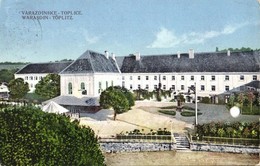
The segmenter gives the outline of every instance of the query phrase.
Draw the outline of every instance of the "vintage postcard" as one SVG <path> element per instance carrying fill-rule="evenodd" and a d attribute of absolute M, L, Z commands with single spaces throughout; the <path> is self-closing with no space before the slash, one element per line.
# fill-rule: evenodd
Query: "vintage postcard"
<path fill-rule="evenodd" d="M 103 164 L 112 165 L 259 165 L 260 75 L 260 0 L 122 0 L 0 0 L 0 123 L 0 132 L 7 133 L 0 136 L 0 165 L 63 165 L 98 165 Z M 54 122 L 49 121 L 45 125 L 53 124 L 53 128 L 40 127 L 45 116 L 40 113 L 31 117 L 44 116 L 21 123 L 25 128 L 15 126 L 10 130 L 6 128 L 10 122 L 19 123 L 18 119 L 6 120 L 7 114 L 15 116 L 6 110 L 16 111 L 18 104 L 30 109 L 31 105 L 43 112 L 54 113 L 53 117 L 62 116 L 70 119 L 73 125 L 78 125 L 80 129 L 67 130 L 61 119 Z M 90 127 L 89 133 L 75 136 L 65 135 L 76 131 L 83 132 L 82 126 Z M 45 141 L 30 144 L 27 140 L 34 140 L 31 136 L 42 138 L 46 133 Z M 32 154 L 46 154 L 38 149 L 43 149 L 53 154 L 49 159 Z M 13 129 L 24 132 L 17 138 Z M 30 125 L 38 131 L 32 135 Z M 65 150 L 71 151 L 66 160 Z M 17 140 L 21 141 L 9 143 L 8 140 Z M 92 148 L 86 147 L 96 144 Z"/>

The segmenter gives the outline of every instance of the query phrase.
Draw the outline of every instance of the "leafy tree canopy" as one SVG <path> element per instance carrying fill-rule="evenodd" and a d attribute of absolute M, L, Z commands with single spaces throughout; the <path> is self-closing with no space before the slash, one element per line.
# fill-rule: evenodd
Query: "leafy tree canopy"
<path fill-rule="evenodd" d="M 133 93 L 132 93 L 127 89 L 123 87 L 117 86 L 113 86 L 112 88 L 112 86 L 107 89 L 110 90 L 116 89 L 121 91 L 126 97 L 129 103 L 129 109 L 131 109 L 131 107 L 135 105 L 135 101 Z"/>
<path fill-rule="evenodd" d="M 48 74 L 48 75 L 41 80 L 40 80 L 36 86 L 36 88 L 35 93 L 41 96 L 47 98 L 45 99 L 50 99 L 60 95 L 60 76 L 57 74 Z"/>
<path fill-rule="evenodd" d="M 18 79 L 14 79 L 9 82 L 8 86 L 10 93 L 10 97 L 13 99 L 22 99 L 29 91 L 29 87 L 28 83 L 24 82 L 25 81 L 21 78 L 16 78 Z"/>
<path fill-rule="evenodd" d="M 16 71 L 16 69 L 9 69 L 11 70 L 6 69 L 2 69 L 1 71 L 0 69 L 0 83 L 2 82 L 6 82 L 9 83 L 13 78 L 14 80 L 14 74 Z"/>
<path fill-rule="evenodd" d="M 28 106 L 26 107 L 11 107 L 0 110 L 0 165 L 104 165 L 104 158 L 99 148 L 99 145 L 96 137 L 92 129 L 79 125 L 78 121 L 71 122 L 69 118 L 64 116 L 54 114 L 46 113 L 37 108 Z"/>
<path fill-rule="evenodd" d="M 107 108 L 113 108 L 114 112 L 114 120 L 116 120 L 116 115 L 124 112 L 128 111 L 130 107 L 129 104 L 129 102 L 126 96 L 122 91 L 120 87 L 120 89 L 115 87 L 110 87 L 101 93 L 100 99 L 100 103 L 101 107 L 106 109 Z"/>

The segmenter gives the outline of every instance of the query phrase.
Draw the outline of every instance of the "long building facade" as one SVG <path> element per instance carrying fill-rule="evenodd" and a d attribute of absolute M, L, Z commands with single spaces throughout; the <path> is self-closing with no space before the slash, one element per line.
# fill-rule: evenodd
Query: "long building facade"
<path fill-rule="evenodd" d="M 231 91 L 239 90 L 238 88 L 253 81 L 260 80 L 259 65 L 260 59 L 260 55 L 259 51 L 241 52 L 229 52 L 195 53 L 192 49 L 188 53 L 182 54 L 156 55 L 141 56 L 137 53 L 124 58 L 121 68 L 122 76 L 122 85 L 128 89 L 147 89 L 148 91 L 152 91 L 158 88 L 159 82 L 162 90 L 170 90 L 175 94 L 188 92 L 189 87 L 196 85 L 197 94 L 199 99 L 202 97 L 213 97 L 217 95 Z"/>
<path fill-rule="evenodd" d="M 61 77 L 61 96 L 71 96 L 79 98 L 88 97 L 98 97 L 103 90 L 110 86 L 122 86 L 130 90 L 143 89 L 150 91 L 156 90 L 160 84 L 162 90 L 171 90 L 173 94 L 184 93 L 188 91 L 189 87 L 196 84 L 196 89 L 198 98 L 205 97 L 210 97 L 236 90 L 238 88 L 251 82 L 260 80 L 260 51 L 236 52 L 216 52 L 196 53 L 191 49 L 186 53 L 182 53 L 163 55 L 141 55 L 138 53 L 123 57 L 117 57 L 113 54 L 106 52 L 103 54 L 89 50 L 82 54 L 79 58 L 72 62 L 65 64 L 59 68 L 59 73 Z M 40 68 L 36 71 L 32 70 L 32 66 L 38 64 L 32 64 L 26 66 L 15 74 L 15 78 L 22 78 L 29 83 L 29 86 L 35 87 L 35 85 L 43 75 L 46 75 L 48 67 L 47 65 Z M 34 92 L 33 87 L 30 92 Z"/>

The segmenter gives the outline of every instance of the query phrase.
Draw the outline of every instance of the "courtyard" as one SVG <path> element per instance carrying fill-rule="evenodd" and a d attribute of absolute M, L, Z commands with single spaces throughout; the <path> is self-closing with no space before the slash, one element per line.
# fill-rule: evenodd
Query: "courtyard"
<path fill-rule="evenodd" d="M 181 113 L 177 111 L 175 116 L 167 115 L 157 111 L 164 107 L 176 105 L 176 103 L 170 102 L 139 101 L 137 101 L 134 107 L 130 110 L 122 114 L 118 114 L 115 122 L 113 119 L 113 110 L 101 110 L 95 114 L 87 113 L 81 114 L 80 123 L 87 126 L 91 127 L 99 137 L 111 137 L 117 135 L 115 134 L 123 133 L 137 129 L 146 133 L 150 132 L 152 130 L 164 129 L 165 128 L 169 131 L 176 133 L 184 133 L 188 130 L 193 129 L 194 125 L 195 117 L 184 117 L 179 114 Z M 259 121 L 260 116 L 256 115 L 241 115 L 234 119 L 224 105 L 220 105 L 204 104 L 198 103 L 198 110 L 203 114 L 198 116 L 198 124 L 213 122 L 222 122 L 231 123 L 237 121 L 251 122 L 255 121 Z M 187 106 L 194 107 L 194 104 L 187 103 Z"/>

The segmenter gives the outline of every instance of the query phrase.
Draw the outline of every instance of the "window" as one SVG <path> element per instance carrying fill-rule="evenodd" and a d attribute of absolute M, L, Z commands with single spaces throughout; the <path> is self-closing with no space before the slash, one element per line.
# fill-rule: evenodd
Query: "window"
<path fill-rule="evenodd" d="M 175 91 L 175 85 L 172 85 L 171 87 L 172 88 L 170 89 Z"/>
<path fill-rule="evenodd" d="M 240 75 L 240 80 L 244 80 L 244 75 Z"/>
<path fill-rule="evenodd" d="M 227 81 L 229 80 L 229 76 L 227 74 L 225 77 L 226 82 Z"/>
<path fill-rule="evenodd" d="M 147 89 L 149 89 L 149 85 L 147 83 L 146 88 Z"/>
<path fill-rule="evenodd" d="M 33 76 L 30 76 L 30 80 L 33 80 Z"/>
<path fill-rule="evenodd" d="M 201 85 L 201 91 L 205 91 L 205 86 L 203 85 Z"/>
<path fill-rule="evenodd" d="M 146 80 L 149 80 L 149 76 L 146 76 Z"/>
<path fill-rule="evenodd" d="M 36 80 L 38 80 L 38 77 L 36 76 L 33 78 Z"/>
<path fill-rule="evenodd" d="M 30 84 L 30 87 L 33 88 L 34 87 L 33 84 Z"/>
<path fill-rule="evenodd" d="M 72 94 L 72 83 L 68 83 L 68 94 Z"/>
<path fill-rule="evenodd" d="M 181 76 L 181 80 L 184 80 L 184 76 Z"/>
<path fill-rule="evenodd" d="M 229 86 L 225 86 L 225 91 L 229 91 Z"/>
<path fill-rule="evenodd" d="M 157 80 L 157 76 L 154 76 L 154 80 Z"/>
<path fill-rule="evenodd" d="M 125 85 L 125 81 L 122 81 L 122 86 L 124 89 Z"/>
<path fill-rule="evenodd" d="M 157 89 L 157 85 L 154 85 L 154 89 Z"/>
<path fill-rule="evenodd" d="M 87 95 L 87 91 L 85 85 L 86 84 L 82 82 L 81 85 L 82 95 Z"/>
<path fill-rule="evenodd" d="M 81 90 L 85 90 L 85 84 L 82 82 L 80 86 L 81 88 Z"/>
<path fill-rule="evenodd" d="M 181 85 L 181 90 L 184 90 L 184 85 Z"/>
<path fill-rule="evenodd" d="M 163 80 L 166 80 L 166 76 L 163 76 Z"/>
<path fill-rule="evenodd" d="M 191 76 L 191 80 L 194 80 L 194 76 Z"/>
<path fill-rule="evenodd" d="M 99 88 L 101 92 L 102 87 L 102 83 L 100 81 L 99 84 Z"/>
<path fill-rule="evenodd" d="M 211 76 L 211 80 L 214 81 L 215 80 L 215 76 Z"/>
<path fill-rule="evenodd" d="M 211 86 L 211 91 L 215 91 L 216 90 L 216 86 L 214 85 Z"/>
<path fill-rule="evenodd" d="M 43 77 L 41 76 L 40 75 L 39 80 L 42 80 Z"/>
<path fill-rule="evenodd" d="M 133 89 L 132 84 L 130 84 L 130 89 Z"/>
<path fill-rule="evenodd" d="M 201 76 L 201 80 L 205 80 L 205 76 Z"/>
<path fill-rule="evenodd" d="M 175 76 L 172 76 L 172 80 L 175 80 Z"/>
<path fill-rule="evenodd" d="M 28 80 L 28 76 L 27 77 L 26 75 L 25 80 Z"/>
<path fill-rule="evenodd" d="M 140 78 L 142 77 L 138 76 L 138 80 L 142 79 Z"/>
<path fill-rule="evenodd" d="M 257 80 L 257 75 L 253 75 L 253 80 Z"/>
<path fill-rule="evenodd" d="M 138 85 L 138 89 L 141 89 L 141 85 L 139 83 Z"/>
<path fill-rule="evenodd" d="M 132 80 L 132 76 L 130 76 L 130 80 Z"/>
<path fill-rule="evenodd" d="M 163 85 L 163 89 L 165 90 L 166 89 L 166 85 Z"/>
<path fill-rule="evenodd" d="M 126 77 L 122 76 L 122 80 L 125 80 L 125 78 Z"/>

